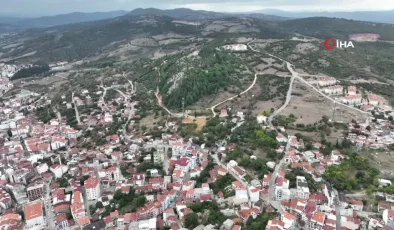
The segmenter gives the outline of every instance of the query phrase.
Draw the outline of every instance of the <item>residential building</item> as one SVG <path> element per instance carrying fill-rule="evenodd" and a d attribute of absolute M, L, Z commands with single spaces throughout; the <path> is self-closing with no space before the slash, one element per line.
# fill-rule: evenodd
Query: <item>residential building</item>
<path fill-rule="evenodd" d="M 25 214 L 26 226 L 28 227 L 44 225 L 45 224 L 44 217 L 42 201 L 40 200 L 38 201 L 37 201 L 26 204 L 25 209 Z"/>
<path fill-rule="evenodd" d="M 89 200 L 97 200 L 100 196 L 101 195 L 100 190 L 100 185 L 99 180 L 93 177 L 89 177 L 84 183 L 84 185 L 86 192 L 86 198 Z"/>

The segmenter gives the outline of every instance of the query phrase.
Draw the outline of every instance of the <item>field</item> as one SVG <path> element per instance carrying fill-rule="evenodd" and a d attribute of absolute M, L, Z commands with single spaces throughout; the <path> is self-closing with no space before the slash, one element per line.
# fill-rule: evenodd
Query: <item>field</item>
<path fill-rule="evenodd" d="M 198 125 L 197 126 L 196 131 L 201 131 L 206 124 L 207 121 L 206 118 L 202 117 L 196 117 L 198 118 L 191 117 L 187 117 L 189 118 L 185 118 L 182 122 L 184 124 L 190 124 L 194 123 Z"/>
<path fill-rule="evenodd" d="M 329 119 L 333 119 L 334 104 L 332 101 L 327 99 L 308 87 L 308 86 L 298 81 L 294 81 L 293 94 L 291 100 L 289 104 L 283 111 L 280 115 L 288 116 L 292 113 L 297 118 L 296 123 L 305 124 L 312 124 L 321 120 L 323 116 L 327 116 Z M 367 116 L 355 110 L 350 109 L 339 105 L 337 105 L 333 121 L 347 123 L 354 119 L 357 121 L 364 122 Z"/>

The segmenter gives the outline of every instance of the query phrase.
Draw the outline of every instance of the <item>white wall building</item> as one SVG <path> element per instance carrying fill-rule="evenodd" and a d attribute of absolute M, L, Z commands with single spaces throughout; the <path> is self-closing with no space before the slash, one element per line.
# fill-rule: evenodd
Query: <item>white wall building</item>
<path fill-rule="evenodd" d="M 100 184 L 98 180 L 98 179 L 91 177 L 85 181 L 84 185 L 86 192 L 86 196 L 88 200 L 97 200 L 100 196 L 101 195 L 100 190 Z"/>

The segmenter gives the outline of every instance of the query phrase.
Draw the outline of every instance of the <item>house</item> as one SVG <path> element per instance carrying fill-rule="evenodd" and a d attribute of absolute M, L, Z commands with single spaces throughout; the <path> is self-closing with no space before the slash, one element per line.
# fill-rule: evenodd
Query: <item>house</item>
<path fill-rule="evenodd" d="M 319 78 L 318 81 L 318 85 L 321 86 L 327 86 L 336 84 L 336 79 L 332 77 L 321 77 L 323 78 Z"/>
<path fill-rule="evenodd" d="M 307 224 L 310 229 L 323 230 L 324 225 L 326 217 L 325 213 L 321 212 L 315 212 L 310 220 Z"/>
<path fill-rule="evenodd" d="M 329 86 L 325 88 L 322 89 L 323 92 L 329 95 L 339 95 L 343 94 L 343 86 L 339 85 L 332 85 L 334 86 Z"/>
<path fill-rule="evenodd" d="M 356 86 L 349 86 L 348 85 L 347 90 L 348 95 L 356 95 L 357 94 L 357 90 Z"/>
<path fill-rule="evenodd" d="M 356 104 L 360 104 L 362 101 L 362 95 L 360 94 L 355 94 L 353 95 L 348 95 L 342 98 L 342 102 L 346 104 L 352 105 Z"/>
<path fill-rule="evenodd" d="M 57 228 L 60 229 L 67 229 L 69 226 L 68 220 L 66 215 L 65 213 L 61 213 L 55 216 L 56 224 Z"/>
<path fill-rule="evenodd" d="M 384 102 L 384 98 L 382 96 L 374 94 L 369 94 L 368 97 L 369 104 L 376 106 L 383 103 Z"/>
<path fill-rule="evenodd" d="M 132 178 L 132 182 L 134 186 L 143 186 L 145 183 L 145 174 L 143 173 L 135 173 L 137 174 L 133 174 Z"/>
<path fill-rule="evenodd" d="M 362 211 L 363 209 L 363 202 L 358 200 L 355 200 L 351 202 L 351 207 L 356 211 Z"/>
<path fill-rule="evenodd" d="M 297 176 L 296 178 L 297 192 L 297 197 L 301 199 L 308 199 L 310 194 L 309 188 L 305 177 L 301 176 Z"/>
<path fill-rule="evenodd" d="M 386 225 L 391 228 L 394 229 L 394 210 L 384 210 L 383 213 L 383 220 L 385 224 Z"/>
<path fill-rule="evenodd" d="M 284 134 L 278 133 L 276 137 L 276 140 L 281 143 L 285 143 L 289 140 L 283 135 Z"/>
<path fill-rule="evenodd" d="M 54 174 L 56 178 L 60 178 L 63 177 L 64 174 L 68 171 L 68 167 L 67 165 L 59 164 L 55 164 L 51 166 L 49 170 Z"/>
<path fill-rule="evenodd" d="M 281 220 L 284 224 L 284 228 L 287 229 L 292 230 L 296 228 L 297 219 L 296 216 L 293 215 L 286 211 L 283 211 L 281 214 Z"/>

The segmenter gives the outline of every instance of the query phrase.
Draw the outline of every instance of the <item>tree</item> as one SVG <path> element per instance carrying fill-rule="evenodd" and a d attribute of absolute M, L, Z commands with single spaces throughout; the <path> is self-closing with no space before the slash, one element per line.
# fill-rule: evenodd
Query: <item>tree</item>
<path fill-rule="evenodd" d="M 11 129 L 8 129 L 7 133 L 9 137 L 12 137 L 12 133 Z"/>
<path fill-rule="evenodd" d="M 185 216 L 185 227 L 189 229 L 193 229 L 198 226 L 199 222 L 198 224 L 198 215 L 195 213 L 190 213 L 186 215 Z"/>
<path fill-rule="evenodd" d="M 100 201 L 99 200 L 96 204 L 96 208 L 99 209 L 104 208 L 104 206 L 102 202 Z"/>

